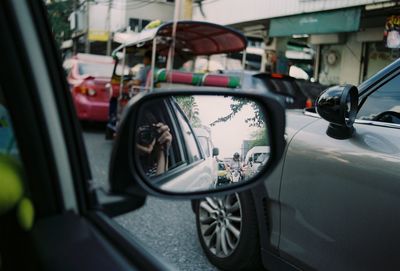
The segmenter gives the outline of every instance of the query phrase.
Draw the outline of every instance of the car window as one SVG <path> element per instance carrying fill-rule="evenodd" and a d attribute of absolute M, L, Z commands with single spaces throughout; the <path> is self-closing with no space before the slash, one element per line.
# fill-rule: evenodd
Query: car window
<path fill-rule="evenodd" d="M 392 79 L 367 97 L 366 100 L 360 109 L 357 118 L 363 120 L 369 120 L 386 122 L 400 124 L 400 88 L 399 90 L 400 82 L 400 75 L 398 75 Z"/>
<path fill-rule="evenodd" d="M 180 111 L 178 109 L 176 113 L 176 115 L 181 127 L 183 136 L 185 141 L 187 145 L 187 150 L 189 157 L 190 161 L 196 161 L 201 159 L 200 151 L 198 147 L 193 133 L 192 130 Z"/>
<path fill-rule="evenodd" d="M 253 157 L 253 161 L 257 162 L 259 161 L 257 161 L 260 155 L 262 155 L 262 153 L 254 153 Z"/>
<path fill-rule="evenodd" d="M 202 148 L 205 153 L 206 156 L 209 157 L 210 157 L 211 153 L 210 152 L 210 148 L 208 139 L 205 137 L 197 137 L 198 140 Z"/>
<path fill-rule="evenodd" d="M 88 75 L 100 77 L 111 77 L 113 70 L 114 65 L 113 64 L 93 63 L 82 63 L 82 62 L 78 64 L 79 75 Z"/>

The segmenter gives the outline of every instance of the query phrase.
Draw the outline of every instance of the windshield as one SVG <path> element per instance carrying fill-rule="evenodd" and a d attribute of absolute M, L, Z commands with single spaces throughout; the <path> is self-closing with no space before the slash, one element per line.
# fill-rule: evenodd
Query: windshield
<path fill-rule="evenodd" d="M 79 74 L 82 75 L 88 75 L 96 77 L 111 77 L 112 75 L 114 65 L 112 63 L 108 64 L 100 63 L 79 63 L 78 66 Z"/>
<path fill-rule="evenodd" d="M 259 159 L 258 158 L 262 155 L 266 153 L 256 153 L 254 154 L 253 155 L 253 161 L 258 162 L 261 162 L 263 160 L 259 161 Z"/>
<path fill-rule="evenodd" d="M 259 155 L 255 162 L 260 163 L 262 163 L 267 157 L 268 159 L 268 155 L 265 153 L 261 153 L 263 154 Z"/>

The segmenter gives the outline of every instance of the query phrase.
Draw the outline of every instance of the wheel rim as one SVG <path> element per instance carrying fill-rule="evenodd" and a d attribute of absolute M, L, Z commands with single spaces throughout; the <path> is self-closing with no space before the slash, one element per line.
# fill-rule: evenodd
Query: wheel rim
<path fill-rule="evenodd" d="M 238 194 L 237 193 L 222 197 L 208 198 L 200 201 L 198 217 L 199 215 L 199 221 L 201 236 L 209 251 L 216 256 L 222 258 L 230 256 L 235 250 L 240 240 L 242 224 L 242 211 Z"/>

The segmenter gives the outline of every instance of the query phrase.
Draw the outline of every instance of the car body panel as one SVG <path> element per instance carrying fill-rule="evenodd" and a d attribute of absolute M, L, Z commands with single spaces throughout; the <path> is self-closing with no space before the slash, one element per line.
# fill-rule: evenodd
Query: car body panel
<path fill-rule="evenodd" d="M 355 131 L 351 138 L 341 140 L 335 139 L 326 134 L 329 123 L 310 111 L 287 110 L 286 141 L 288 145 L 280 165 L 265 183 L 269 199 L 268 211 L 270 222 L 270 240 L 273 247 L 278 247 L 277 254 L 285 261 L 306 269 L 343 270 L 371 270 L 392 268 L 400 264 L 396 254 L 398 241 L 397 230 L 400 225 L 400 217 L 391 214 L 400 203 L 400 170 L 398 166 L 400 158 L 400 126 L 391 123 L 357 120 L 354 125 Z M 364 98 L 398 73 L 400 61 L 396 61 L 360 86 L 360 105 L 362 108 Z"/>
<path fill-rule="evenodd" d="M 244 163 L 245 163 L 246 167 L 246 174 L 247 176 L 251 176 L 255 174 L 260 166 L 262 161 L 258 161 L 259 156 L 263 155 L 264 154 L 269 154 L 270 151 L 268 146 L 255 146 L 248 151 L 246 155 Z M 249 161 L 251 157 L 251 162 L 249 162 Z"/>
<path fill-rule="evenodd" d="M 400 130 L 361 124 L 355 124 L 356 133 L 349 140 L 337 140 L 325 135 L 328 123 L 322 119 L 306 127 L 296 135 L 289 146 L 284 165 L 280 200 L 282 213 L 281 227 L 280 250 L 291 257 L 299 259 L 308 266 L 317 269 L 325 268 L 329 265 L 332 270 L 350 269 L 363 267 L 367 269 L 382 267 L 382 261 L 396 256 L 392 250 L 397 244 L 396 234 L 400 221 L 399 216 L 393 216 L 389 223 L 386 210 L 390 210 L 399 205 L 400 181 L 400 170 L 398 166 L 400 155 Z M 384 228 L 385 234 L 381 235 Z"/>
<path fill-rule="evenodd" d="M 204 128 L 193 128 L 195 134 L 204 152 L 205 156 L 205 158 L 208 164 L 208 168 L 211 170 L 211 174 L 213 179 L 216 180 L 218 179 L 218 162 L 216 158 L 212 155 L 214 146 L 211 140 L 211 137 L 209 132 Z"/>
<path fill-rule="evenodd" d="M 89 57 L 82 57 L 82 54 L 78 54 L 74 59 L 70 60 L 71 68 L 68 75 L 67 80 L 70 87 L 71 93 L 77 114 L 80 120 L 99 121 L 103 122 L 108 120 L 110 93 L 109 87 L 107 85 L 111 82 L 112 69 L 114 65 L 111 57 L 107 57 L 101 62 L 95 62 L 102 60 L 96 58 L 96 55 L 86 55 Z M 103 68 L 110 66 L 110 72 L 109 76 L 90 74 L 81 74 L 80 65 L 103 65 Z"/>
<path fill-rule="evenodd" d="M 172 177 L 166 182 L 164 178 L 164 184 L 160 186 L 161 190 L 176 192 L 206 191 L 215 186 L 215 180 L 213 176 L 207 160 L 203 159 L 199 161 L 192 164 L 190 168 L 183 171 L 177 172 L 177 174 L 170 173 Z"/>
<path fill-rule="evenodd" d="M 273 247 L 278 248 L 279 243 L 280 225 L 280 207 L 279 198 L 281 182 L 281 178 L 283 167 L 285 163 L 285 154 L 287 153 L 287 149 L 286 149 L 283 157 L 280 162 L 275 169 L 268 178 L 264 181 L 264 185 L 268 193 L 268 199 L 267 210 L 269 222 L 268 222 L 270 234 L 270 241 L 269 245 Z M 286 119 L 287 125 L 285 131 L 285 136 L 287 144 L 289 143 L 298 130 L 314 122 L 319 120 L 319 118 L 307 116 L 303 114 L 303 110 L 287 110 Z"/>

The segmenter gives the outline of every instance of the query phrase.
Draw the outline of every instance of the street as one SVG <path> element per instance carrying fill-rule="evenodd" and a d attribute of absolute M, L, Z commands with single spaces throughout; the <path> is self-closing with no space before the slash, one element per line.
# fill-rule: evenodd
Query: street
<path fill-rule="evenodd" d="M 148 197 L 144 207 L 133 212 L 117 217 L 116 221 L 129 231 L 146 246 L 157 255 L 162 257 L 178 270 L 218 270 L 209 263 L 202 250 L 196 234 L 195 217 L 191 209 L 190 201 L 179 201 L 159 199 L 152 197 Z M 83 128 L 83 134 L 92 171 L 93 180 L 107 188 L 108 165 L 113 142 L 104 140 L 103 125 L 86 124 Z"/>

